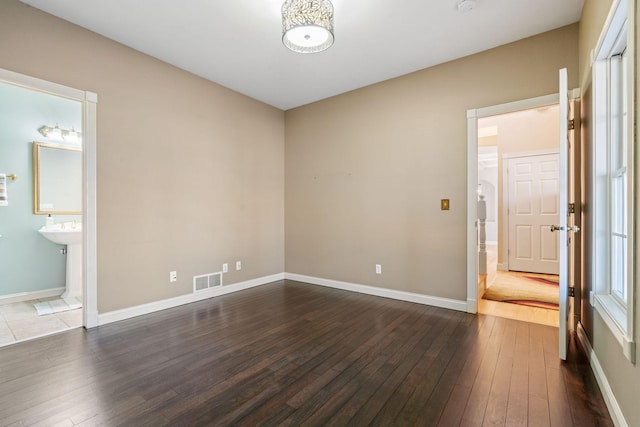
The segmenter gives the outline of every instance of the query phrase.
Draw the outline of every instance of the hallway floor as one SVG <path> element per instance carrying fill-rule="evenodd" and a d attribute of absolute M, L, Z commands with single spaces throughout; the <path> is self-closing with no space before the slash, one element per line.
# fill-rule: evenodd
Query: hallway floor
<path fill-rule="evenodd" d="M 82 308 L 63 312 L 39 316 L 33 304 L 46 301 L 58 299 L 59 297 L 48 298 L 0 305 L 0 347 L 22 341 L 71 329 L 81 327 L 82 325 Z"/>
<path fill-rule="evenodd" d="M 487 300 L 482 298 L 483 288 L 483 282 L 489 285 L 495 281 L 498 276 L 508 275 L 514 280 L 518 280 L 518 276 L 523 273 L 511 272 L 497 271 L 497 245 L 487 245 L 487 264 L 488 274 L 484 277 L 479 277 L 478 302 L 478 312 L 495 316 L 524 321 L 550 326 L 559 327 L 559 311 L 543 308 L 526 306 L 502 302 Z M 538 275 L 543 277 L 546 275 Z"/>

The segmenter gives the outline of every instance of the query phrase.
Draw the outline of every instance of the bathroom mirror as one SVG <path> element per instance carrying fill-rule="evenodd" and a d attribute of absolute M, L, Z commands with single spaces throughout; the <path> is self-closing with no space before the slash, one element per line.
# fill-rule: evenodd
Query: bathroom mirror
<path fill-rule="evenodd" d="M 34 214 L 82 214 L 82 150 L 79 148 L 39 142 L 33 142 L 34 203 Z"/>

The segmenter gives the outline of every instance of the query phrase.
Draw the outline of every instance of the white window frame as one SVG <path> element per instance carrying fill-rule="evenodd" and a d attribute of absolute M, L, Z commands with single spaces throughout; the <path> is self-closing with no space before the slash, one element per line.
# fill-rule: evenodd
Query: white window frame
<path fill-rule="evenodd" d="M 635 311 L 635 291 L 634 268 L 635 257 L 634 240 L 634 213 L 635 209 L 634 186 L 634 147 L 635 143 L 634 122 L 634 72 L 635 52 L 633 32 L 625 30 L 635 28 L 635 1 L 619 0 L 614 2 L 593 57 L 592 67 L 593 99 L 592 109 L 593 125 L 593 220 L 592 277 L 594 285 L 594 296 L 593 301 L 595 308 L 620 344 L 627 359 L 635 363 L 634 319 Z M 616 177 L 626 176 L 626 190 L 623 215 L 623 231 L 613 229 L 612 206 L 615 201 L 613 195 L 613 184 Z M 613 242 L 623 236 L 625 240 L 625 265 L 616 277 L 624 277 L 623 283 L 626 299 L 623 292 L 617 292 L 614 285 Z M 621 114 L 624 108 L 612 109 L 612 104 L 623 105 L 612 97 L 611 82 L 615 80 L 624 75 L 626 117 L 622 121 L 622 127 L 615 128 L 616 121 L 611 119 L 612 114 Z M 627 57 L 624 72 L 612 77 L 610 60 L 623 52 Z M 626 134 L 626 143 L 622 149 L 620 162 L 612 157 L 615 139 Z"/>

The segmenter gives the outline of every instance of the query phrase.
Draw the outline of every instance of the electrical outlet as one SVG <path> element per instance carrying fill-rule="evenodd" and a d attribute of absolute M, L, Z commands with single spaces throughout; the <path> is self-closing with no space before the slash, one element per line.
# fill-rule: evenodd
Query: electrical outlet
<path fill-rule="evenodd" d="M 242 269 L 242 266 L 241 261 L 236 261 L 236 271 L 238 271 Z"/>
<path fill-rule="evenodd" d="M 222 271 L 223 273 L 227 273 L 228 271 L 228 264 L 226 263 L 225 262 L 222 266 Z"/>
<path fill-rule="evenodd" d="M 375 267 L 375 273 L 378 274 L 382 274 L 382 268 L 381 264 L 376 264 Z"/>
<path fill-rule="evenodd" d="M 176 282 L 177 280 L 177 271 L 171 271 L 169 274 L 169 278 L 170 282 Z"/>

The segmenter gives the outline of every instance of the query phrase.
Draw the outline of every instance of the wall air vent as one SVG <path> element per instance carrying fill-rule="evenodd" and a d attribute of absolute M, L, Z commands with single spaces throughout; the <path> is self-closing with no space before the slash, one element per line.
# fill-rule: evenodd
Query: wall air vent
<path fill-rule="evenodd" d="M 222 273 L 220 272 L 202 275 L 194 276 L 193 279 L 193 292 L 197 292 L 205 290 L 214 287 L 218 287 L 222 286 Z"/>

